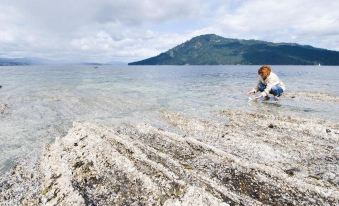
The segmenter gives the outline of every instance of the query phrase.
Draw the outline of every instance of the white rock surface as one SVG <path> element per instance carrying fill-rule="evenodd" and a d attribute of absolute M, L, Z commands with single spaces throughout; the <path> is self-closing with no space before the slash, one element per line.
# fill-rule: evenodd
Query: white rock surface
<path fill-rule="evenodd" d="M 260 205 L 264 204 L 275 205 L 339 205 L 338 176 L 338 160 L 336 153 L 338 146 L 338 124 L 321 120 L 263 114 L 227 110 L 220 113 L 221 122 L 213 122 L 209 120 L 191 118 L 179 113 L 163 112 L 163 120 L 169 124 L 168 130 L 158 128 L 145 124 L 134 125 L 124 124 L 111 128 L 89 123 L 75 123 L 66 136 L 58 139 L 52 144 L 46 146 L 40 160 L 35 164 L 20 163 L 0 180 L 0 205 L 176 205 Z M 331 129 L 330 133 L 326 132 L 326 128 Z"/>

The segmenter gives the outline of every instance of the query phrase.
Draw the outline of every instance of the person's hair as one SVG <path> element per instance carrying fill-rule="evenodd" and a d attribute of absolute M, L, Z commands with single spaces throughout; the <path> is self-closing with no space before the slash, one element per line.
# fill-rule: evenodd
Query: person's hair
<path fill-rule="evenodd" d="M 268 72 L 268 76 L 271 72 L 271 69 L 269 65 L 264 65 L 260 67 L 258 71 L 259 76 L 260 74 L 263 70 L 266 70 Z"/>

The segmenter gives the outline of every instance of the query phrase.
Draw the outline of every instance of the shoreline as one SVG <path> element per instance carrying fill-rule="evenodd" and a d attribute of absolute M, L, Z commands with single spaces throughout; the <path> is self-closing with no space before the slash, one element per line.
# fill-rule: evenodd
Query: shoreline
<path fill-rule="evenodd" d="M 220 120 L 194 118 L 181 113 L 163 111 L 160 118 L 167 124 L 169 128 L 158 128 L 148 124 L 132 124 L 124 123 L 110 127 L 89 123 L 75 123 L 66 136 L 56 139 L 54 143 L 46 145 L 41 157 L 35 163 L 23 162 L 19 163 L 0 179 L 0 201 L 9 205 L 14 204 L 48 205 L 59 204 L 81 205 L 86 204 L 113 205 L 129 204 L 182 205 L 188 204 L 199 205 L 234 205 L 291 204 L 334 205 L 339 203 L 339 168 L 339 124 L 321 119 L 310 119 L 302 117 L 285 115 L 272 115 L 263 113 L 232 110 L 217 111 Z"/>

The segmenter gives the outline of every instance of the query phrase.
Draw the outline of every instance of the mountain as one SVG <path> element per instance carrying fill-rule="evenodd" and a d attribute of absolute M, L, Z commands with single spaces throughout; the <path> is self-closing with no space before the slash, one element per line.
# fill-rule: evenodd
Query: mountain
<path fill-rule="evenodd" d="M 311 46 L 292 43 L 276 43 L 254 40 L 245 40 L 225 38 L 214 34 L 207 34 L 192 38 L 192 39 L 169 50 L 154 57 L 135 62 L 129 63 L 129 65 L 205 65 L 233 65 L 237 64 L 254 65 L 270 64 L 275 65 L 339 65 L 339 52 L 317 48 Z"/>
<path fill-rule="evenodd" d="M 106 63 L 90 62 L 84 62 L 68 60 L 59 60 L 47 59 L 31 57 L 29 58 L 8 58 L 0 57 L 0 66 L 13 66 L 32 65 L 57 65 L 68 64 L 85 65 L 94 66 L 111 65 L 120 66 L 127 65 L 127 63 L 123 62 L 115 61 L 111 61 Z"/>
<path fill-rule="evenodd" d="M 33 64 L 33 61 L 31 59 L 25 58 L 0 58 L 0 66 L 6 66 L 23 65 L 29 65 Z"/>
<path fill-rule="evenodd" d="M 14 66 L 31 65 L 35 65 L 50 64 L 57 63 L 53 61 L 52 60 L 40 58 L 32 57 L 14 58 L 10 58 L 0 57 L 0 66 Z"/>

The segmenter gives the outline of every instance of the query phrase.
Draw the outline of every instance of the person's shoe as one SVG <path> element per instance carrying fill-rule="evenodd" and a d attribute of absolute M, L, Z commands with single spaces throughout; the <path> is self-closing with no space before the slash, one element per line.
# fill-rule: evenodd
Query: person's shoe
<path fill-rule="evenodd" d="M 277 101 L 279 101 L 279 97 L 278 96 L 274 96 L 274 100 Z"/>

